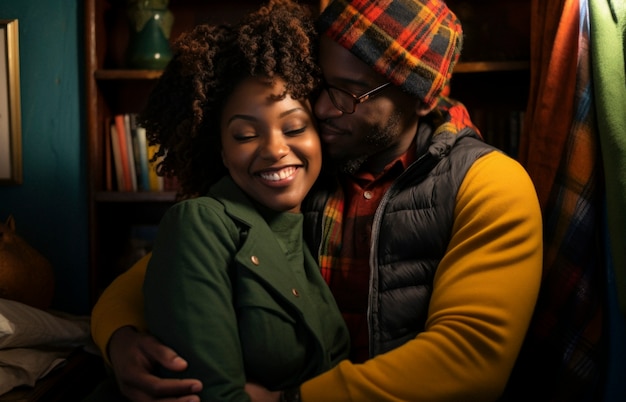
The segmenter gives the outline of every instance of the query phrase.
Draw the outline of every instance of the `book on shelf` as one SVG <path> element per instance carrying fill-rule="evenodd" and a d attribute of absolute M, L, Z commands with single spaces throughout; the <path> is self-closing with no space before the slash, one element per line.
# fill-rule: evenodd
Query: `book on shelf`
<path fill-rule="evenodd" d="M 131 191 L 138 191 L 137 182 L 137 178 L 135 156 L 136 151 L 135 151 L 133 143 L 133 137 L 131 128 L 130 123 L 130 114 L 123 114 L 122 117 L 124 126 L 126 142 L 128 151 L 128 161 L 130 170 L 131 186 Z"/>
<path fill-rule="evenodd" d="M 148 156 L 148 162 L 149 164 L 148 169 L 149 187 L 151 191 L 163 191 L 164 187 L 164 181 L 162 176 L 157 175 L 156 167 L 159 162 L 161 158 L 160 157 L 153 161 L 154 156 L 158 149 L 158 145 L 153 145 L 147 144 Z"/>
<path fill-rule="evenodd" d="M 518 158 L 519 146 L 520 137 L 523 130 L 523 126 L 525 115 L 525 111 L 521 110 L 514 110 L 510 112 L 510 123 L 509 144 L 508 151 L 509 155 L 517 159 Z"/>
<path fill-rule="evenodd" d="M 137 189 L 139 191 L 150 191 L 149 176 L 148 153 L 146 135 L 146 129 L 137 124 L 137 115 L 133 113 L 128 115 L 130 124 L 130 133 L 131 133 L 136 175 Z"/>
<path fill-rule="evenodd" d="M 133 191 L 133 186 L 132 171 L 134 171 L 134 166 L 132 166 L 133 170 L 131 171 L 131 162 L 132 149 L 129 149 L 129 142 L 127 138 L 124 119 L 124 115 L 119 114 L 114 116 L 113 121 L 114 119 L 111 129 L 112 134 L 115 133 L 117 140 L 117 145 L 119 148 L 119 155 L 121 163 L 122 173 L 123 177 L 121 182 L 118 182 L 118 190 L 123 191 Z"/>
<path fill-rule="evenodd" d="M 118 133 L 115 124 L 110 124 L 110 135 L 113 160 L 112 168 L 115 172 L 116 186 L 119 191 L 123 191 L 126 185 L 125 183 L 123 158 L 121 150 L 120 141 Z"/>
<path fill-rule="evenodd" d="M 470 110 L 471 117 L 474 124 L 479 130 L 485 142 L 492 145 L 514 158 L 518 156 L 519 141 L 524 117 L 524 111 L 518 110 L 486 109 L 482 108 L 475 108 Z"/>

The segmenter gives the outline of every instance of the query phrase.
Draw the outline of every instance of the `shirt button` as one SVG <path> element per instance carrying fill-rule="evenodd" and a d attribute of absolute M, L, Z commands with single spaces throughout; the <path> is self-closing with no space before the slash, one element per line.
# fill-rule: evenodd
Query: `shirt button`
<path fill-rule="evenodd" d="M 259 265 L 259 261 L 258 257 L 253 255 L 252 257 L 251 255 L 251 261 L 254 265 L 258 266 Z"/>
<path fill-rule="evenodd" d="M 368 200 L 372 198 L 373 196 L 373 194 L 369 191 L 365 191 L 363 194 L 364 198 Z"/>
<path fill-rule="evenodd" d="M 299 297 L 300 295 L 297 289 L 293 288 L 292 290 L 292 294 L 296 297 Z"/>

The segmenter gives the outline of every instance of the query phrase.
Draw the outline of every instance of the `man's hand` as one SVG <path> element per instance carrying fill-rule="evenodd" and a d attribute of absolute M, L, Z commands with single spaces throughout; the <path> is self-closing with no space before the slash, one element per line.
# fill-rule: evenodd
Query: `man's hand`
<path fill-rule="evenodd" d="M 198 395 L 194 395 L 202 389 L 202 383 L 197 379 L 165 379 L 158 377 L 153 374 L 156 370 L 160 366 L 172 371 L 181 371 L 187 369 L 187 362 L 179 356 L 171 349 L 162 344 L 150 335 L 137 332 L 133 327 L 124 327 L 117 330 L 110 339 L 108 347 L 109 356 L 120 391 L 130 400 L 139 402 L 148 401 L 175 402 L 200 402 Z"/>

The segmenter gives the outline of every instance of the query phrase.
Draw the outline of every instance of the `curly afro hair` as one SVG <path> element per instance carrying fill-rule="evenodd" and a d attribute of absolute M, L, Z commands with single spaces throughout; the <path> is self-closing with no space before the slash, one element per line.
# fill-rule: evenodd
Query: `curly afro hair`
<path fill-rule="evenodd" d="M 139 123 L 146 128 L 148 141 L 159 148 L 153 160 L 163 157 L 157 167 L 158 174 L 162 176 L 175 176 L 179 184 L 179 198 L 187 198 L 205 194 L 211 185 L 228 173 L 221 160 L 220 118 L 225 101 L 239 83 L 250 76 L 266 78 L 270 84 L 277 76 L 285 81 L 286 90 L 294 99 L 308 99 L 319 83 L 320 71 L 316 61 L 317 49 L 312 10 L 290 0 L 270 0 L 268 4 L 246 16 L 237 25 L 200 25 L 179 37 L 173 46 L 173 56 L 149 97 L 146 107 L 139 117 Z"/>

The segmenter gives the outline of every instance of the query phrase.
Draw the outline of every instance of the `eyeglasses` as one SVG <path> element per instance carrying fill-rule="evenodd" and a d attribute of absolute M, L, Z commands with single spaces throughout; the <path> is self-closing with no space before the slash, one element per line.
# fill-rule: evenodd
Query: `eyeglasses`
<path fill-rule="evenodd" d="M 359 96 L 353 94 L 344 90 L 331 85 L 324 81 L 322 83 L 322 88 L 328 92 L 330 100 L 337 109 L 346 114 L 350 114 L 355 113 L 356 105 L 365 102 L 373 96 L 381 91 L 391 84 L 390 82 L 385 83 Z"/>

